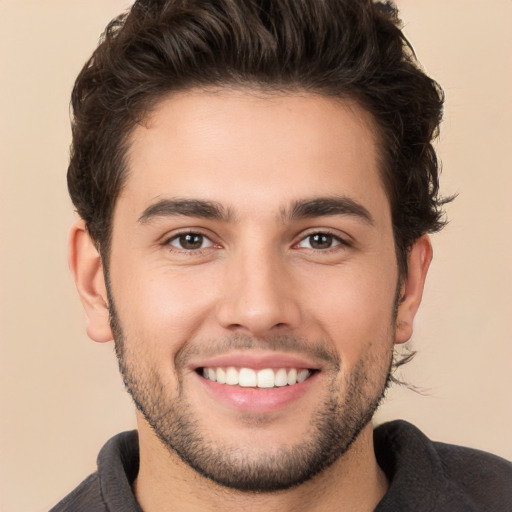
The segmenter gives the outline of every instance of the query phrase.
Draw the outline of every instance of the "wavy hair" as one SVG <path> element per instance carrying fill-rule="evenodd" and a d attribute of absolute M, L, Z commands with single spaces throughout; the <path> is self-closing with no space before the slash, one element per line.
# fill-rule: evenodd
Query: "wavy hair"
<path fill-rule="evenodd" d="M 213 86 L 217 87 L 256 88 L 271 91 L 302 91 L 338 98 L 352 98 L 372 114 L 377 129 L 381 176 L 390 202 L 399 273 L 405 275 L 408 251 L 415 240 L 424 234 L 440 230 L 444 226 L 443 199 L 439 197 L 439 166 L 432 143 L 437 134 L 442 115 L 443 94 L 438 84 L 424 73 L 403 33 L 396 9 L 391 2 L 363 0 L 138 0 L 129 11 L 114 19 L 105 30 L 99 45 L 78 76 L 72 94 L 72 143 L 67 185 L 73 202 L 105 259 L 108 255 L 113 208 L 126 177 L 125 157 L 131 132 L 162 98 L 176 91 Z"/>

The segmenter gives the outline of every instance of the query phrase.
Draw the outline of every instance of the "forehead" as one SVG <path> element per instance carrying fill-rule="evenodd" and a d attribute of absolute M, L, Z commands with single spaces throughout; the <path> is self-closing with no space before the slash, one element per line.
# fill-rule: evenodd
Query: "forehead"
<path fill-rule="evenodd" d="M 128 206 L 135 216 L 160 198 L 168 196 L 183 198 L 214 200 L 241 214 L 245 211 L 252 216 L 266 212 L 276 213 L 298 198 L 344 195 L 375 207 L 377 196 L 383 209 L 389 209 L 378 170 L 376 134 L 372 117 L 355 102 L 310 94 L 264 94 L 249 90 L 221 90 L 217 91 L 190 91 L 171 95 L 158 104 L 144 123 L 136 127 L 131 136 L 127 158 L 128 176 L 118 202 Z"/>

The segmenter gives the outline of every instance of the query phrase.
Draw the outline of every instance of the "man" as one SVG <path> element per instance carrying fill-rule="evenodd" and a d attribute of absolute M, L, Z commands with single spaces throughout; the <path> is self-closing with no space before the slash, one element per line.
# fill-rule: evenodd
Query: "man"
<path fill-rule="evenodd" d="M 70 231 L 70 264 L 88 319 L 87 334 L 97 342 L 114 340 L 121 373 L 137 407 L 138 432 L 121 434 L 108 442 L 99 455 L 97 471 L 52 510 L 144 511 L 177 510 L 507 510 L 512 503 L 512 467 L 508 462 L 488 454 L 430 442 L 417 428 L 400 421 L 372 430 L 371 419 L 392 377 L 395 346 L 410 339 L 432 253 L 428 234 L 443 228 L 442 200 L 438 194 L 438 165 L 432 146 L 441 119 L 442 91 L 418 67 L 391 6 L 363 1 L 164 0 L 136 2 L 130 12 L 111 22 L 100 45 L 80 74 L 73 93 L 73 148 L 68 176 L 69 191 L 81 218 Z"/>

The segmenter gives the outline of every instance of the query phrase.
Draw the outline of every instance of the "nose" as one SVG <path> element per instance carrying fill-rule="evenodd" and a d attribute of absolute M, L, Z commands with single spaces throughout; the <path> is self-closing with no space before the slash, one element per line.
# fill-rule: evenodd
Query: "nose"
<path fill-rule="evenodd" d="M 260 337 L 280 331 L 289 331 L 294 329 L 299 325 L 301 314 L 295 288 L 292 283 L 292 278 L 284 262 L 267 250 L 267 253 L 238 255 L 236 262 L 231 262 L 223 291 L 222 299 L 218 302 L 216 310 L 217 320 L 222 327 L 229 330 L 244 332 L 255 337 Z"/>

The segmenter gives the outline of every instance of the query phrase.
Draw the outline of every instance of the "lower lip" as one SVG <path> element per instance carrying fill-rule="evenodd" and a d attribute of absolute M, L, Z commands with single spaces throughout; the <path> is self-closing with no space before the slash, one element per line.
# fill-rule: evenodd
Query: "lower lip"
<path fill-rule="evenodd" d="M 199 375 L 197 377 L 212 397 L 221 402 L 242 412 L 260 412 L 260 413 L 277 411 L 290 405 L 300 399 L 317 380 L 319 372 L 315 372 L 305 381 L 297 384 L 271 388 L 244 387 L 221 384 L 204 378 Z"/>

